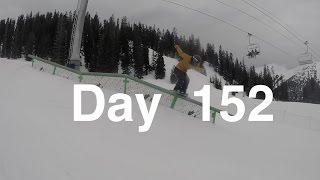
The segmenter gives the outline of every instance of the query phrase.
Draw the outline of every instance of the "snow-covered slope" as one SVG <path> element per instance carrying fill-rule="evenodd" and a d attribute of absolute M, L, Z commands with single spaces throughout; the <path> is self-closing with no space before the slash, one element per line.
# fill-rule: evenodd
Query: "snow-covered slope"
<path fill-rule="evenodd" d="M 153 125 L 148 133 L 138 134 L 137 127 L 142 124 L 142 117 L 137 107 L 137 102 L 134 101 L 133 117 L 134 123 L 112 123 L 108 120 L 107 109 L 111 106 L 106 103 L 106 111 L 100 119 L 94 122 L 73 122 L 73 86 L 74 82 L 32 69 L 30 62 L 0 60 L 0 80 L 1 84 L 0 93 L 0 180 L 36 180 L 40 179 L 55 180 L 72 179 L 76 180 L 99 179 L 180 179 L 187 180 L 201 179 L 205 180 L 220 179 L 282 179 L 299 180 L 303 179 L 316 180 L 320 178 L 319 168 L 320 164 L 320 156 L 319 131 L 292 127 L 286 121 L 308 122 L 310 117 L 299 119 L 299 115 L 311 112 L 316 115 L 320 115 L 319 106 L 294 103 L 278 103 L 272 109 L 281 107 L 287 111 L 273 123 L 249 123 L 244 120 L 239 123 L 232 124 L 224 122 L 219 116 L 216 125 L 205 123 L 160 106 L 157 112 Z M 91 112 L 95 106 L 94 97 L 87 95 L 85 99 L 84 112 Z M 107 99 L 116 92 L 103 90 Z M 284 120 L 286 116 L 290 118 L 281 123 L 277 122 Z M 189 76 L 194 77 L 194 71 Z"/>
<path fill-rule="evenodd" d="M 317 71 L 318 67 L 317 68 L 317 63 L 313 63 L 315 64 L 311 64 L 298 67 L 295 71 L 294 75 L 287 80 L 288 84 L 289 98 L 289 100 L 294 101 L 302 101 L 303 99 L 303 89 L 311 78 L 315 78 L 319 79 Z"/>
<path fill-rule="evenodd" d="M 296 71 L 297 71 L 297 68 L 291 69 L 289 69 L 282 65 L 276 64 L 270 64 L 266 66 L 270 69 L 273 69 L 274 73 L 278 75 L 283 75 L 284 79 L 288 79 L 293 76 Z M 257 67 L 256 70 L 257 73 L 263 72 L 264 66 L 260 66 L 262 67 Z"/>
<path fill-rule="evenodd" d="M 306 72 L 312 70 L 312 71 L 316 70 L 317 72 L 317 76 L 319 80 L 320 78 L 320 62 L 314 62 L 316 63 L 304 65 L 296 67 L 292 69 L 289 69 L 281 65 L 275 64 L 271 64 L 267 65 L 269 68 L 270 70 L 272 67 L 275 73 L 276 74 L 285 76 L 284 77 L 284 79 L 289 79 L 296 74 L 308 73 Z M 265 67 L 257 67 L 256 70 L 258 73 L 263 71 L 263 68 Z"/>
<path fill-rule="evenodd" d="M 282 66 L 275 64 L 268 65 L 269 69 L 273 68 L 275 73 L 276 74 L 283 75 L 285 80 L 288 84 L 289 98 L 290 101 L 302 101 L 303 97 L 303 89 L 308 81 L 312 78 L 317 78 L 319 81 L 320 77 L 320 62 L 314 62 L 316 63 L 299 66 L 293 69 L 289 70 Z M 263 67 L 259 67 L 261 68 L 257 68 L 257 72 L 259 72 L 263 71 Z"/>

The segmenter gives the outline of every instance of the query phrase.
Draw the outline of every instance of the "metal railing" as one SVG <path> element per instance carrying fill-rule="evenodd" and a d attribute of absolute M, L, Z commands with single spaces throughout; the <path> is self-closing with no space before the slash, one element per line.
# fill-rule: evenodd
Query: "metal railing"
<path fill-rule="evenodd" d="M 144 94 L 146 100 L 152 101 L 153 94 L 162 94 L 162 97 L 160 103 L 162 105 L 178 111 L 182 113 L 195 118 L 202 119 L 202 103 L 192 99 L 183 97 L 176 94 L 171 91 L 155 85 L 133 77 L 128 75 L 122 74 L 100 73 L 91 73 L 81 72 L 41 58 L 31 55 L 28 56 L 32 59 L 32 66 L 40 71 L 46 72 L 82 83 L 87 84 L 94 84 L 102 88 L 130 95 L 139 94 Z M 219 109 L 212 107 L 209 109 L 211 110 L 212 122 L 215 123 L 216 115 L 217 113 L 221 113 Z"/>

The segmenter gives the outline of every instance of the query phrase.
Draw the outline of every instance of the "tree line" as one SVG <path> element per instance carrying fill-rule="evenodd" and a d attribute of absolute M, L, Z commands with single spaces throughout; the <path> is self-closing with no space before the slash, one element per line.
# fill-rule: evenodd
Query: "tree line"
<path fill-rule="evenodd" d="M 165 66 L 163 56 L 177 57 L 176 51 L 173 45 L 178 44 L 190 55 L 199 54 L 202 58 L 203 62 L 207 61 L 213 69 L 226 80 L 227 84 L 232 85 L 244 85 L 247 95 L 253 86 L 261 84 L 266 85 L 273 90 L 275 99 L 286 101 L 288 100 L 288 87 L 282 76 L 275 75 L 272 68 L 265 66 L 261 73 L 257 73 L 254 66 L 246 67 L 245 63 L 233 57 L 232 53 L 225 50 L 220 46 L 217 50 L 215 45 L 209 43 L 204 49 L 201 45 L 200 40 L 192 35 L 188 37 L 178 35 L 177 29 L 169 30 L 160 29 L 154 26 L 150 26 L 140 23 L 130 23 L 126 17 L 120 18 L 116 18 L 112 16 L 107 20 L 101 20 L 97 13 L 93 16 L 87 12 L 85 20 L 82 43 L 81 53 L 84 60 L 84 66 L 91 72 L 120 73 L 132 75 L 140 79 L 154 71 L 155 79 L 163 79 L 165 76 Z M 73 12 L 60 13 L 56 11 L 43 14 L 37 13 L 36 14 L 20 15 L 16 20 L 11 18 L 0 20 L 0 57 L 5 58 L 14 59 L 24 57 L 31 54 L 50 60 L 63 65 L 68 65 L 69 49 L 73 24 Z M 210 81 L 218 89 L 222 89 L 221 79 L 212 76 Z M 264 98 L 264 94 L 258 94 L 258 98 Z M 149 49 L 155 50 L 150 55 Z"/>
<path fill-rule="evenodd" d="M 255 66 L 246 67 L 244 60 L 240 61 L 236 58 L 233 57 L 233 54 L 227 51 L 223 50 L 221 46 L 216 51 L 214 44 L 208 43 L 206 49 L 202 55 L 204 60 L 206 60 L 209 64 L 219 75 L 223 77 L 228 85 L 243 85 L 246 93 L 248 95 L 252 87 L 256 85 L 265 85 L 269 87 L 274 93 L 274 98 L 277 100 L 287 101 L 288 99 L 286 93 L 288 89 L 284 86 L 280 86 L 285 82 L 282 76 L 276 75 L 273 69 L 268 67 L 269 66 L 264 66 L 263 71 L 259 73 L 257 73 Z M 210 82 L 218 89 L 222 89 L 221 79 L 219 79 L 215 76 L 210 78 Z M 265 95 L 262 93 L 258 93 L 257 96 L 258 99 L 264 99 Z"/>
<path fill-rule="evenodd" d="M 107 20 L 101 21 L 97 13 L 92 17 L 88 12 L 85 18 L 85 22 L 82 43 L 81 53 L 85 61 L 85 67 L 91 72 L 120 73 L 133 75 L 139 79 L 155 70 L 155 78 L 160 79 L 164 78 L 165 74 L 163 55 L 174 57 L 175 53 L 174 44 L 181 43 L 189 50 L 195 52 L 196 46 L 200 47 L 199 39 L 195 41 L 192 35 L 187 41 L 184 37 L 178 38 L 176 31 L 162 30 L 153 26 L 148 26 L 141 23 L 136 23 L 130 24 L 126 17 L 116 19 L 113 15 Z M 63 13 L 55 11 L 44 14 L 37 13 L 35 14 L 21 15 L 16 19 L 9 18 L 0 20 L 0 56 L 3 58 L 16 59 L 24 56 L 28 61 L 27 54 L 32 54 L 51 61 L 64 65 L 68 65 L 69 49 L 74 18 L 72 12 Z M 152 54 L 153 63 L 149 63 L 149 47 L 157 52 Z M 197 42 L 197 45 L 192 43 Z"/>

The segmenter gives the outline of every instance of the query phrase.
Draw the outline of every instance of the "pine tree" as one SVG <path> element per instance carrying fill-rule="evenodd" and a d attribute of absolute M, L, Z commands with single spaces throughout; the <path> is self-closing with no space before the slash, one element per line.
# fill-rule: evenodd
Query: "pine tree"
<path fill-rule="evenodd" d="M 171 70 L 170 76 L 170 80 L 171 84 L 175 84 L 177 81 L 178 80 L 176 75 L 175 72 L 175 66 L 173 66 L 173 68 Z"/>
<path fill-rule="evenodd" d="M 156 62 L 158 57 L 157 58 L 158 54 L 154 51 L 152 53 L 152 60 L 151 67 L 152 71 L 154 71 L 156 66 Z"/>
<path fill-rule="evenodd" d="M 219 56 L 218 54 L 219 60 L 219 65 L 217 69 L 219 74 L 219 75 L 223 75 L 224 73 L 224 66 L 225 54 L 223 50 L 222 51 L 222 46 L 220 46 L 219 49 Z"/>
<path fill-rule="evenodd" d="M 89 71 L 92 72 L 96 72 L 98 67 L 98 48 L 99 40 L 101 36 L 101 24 L 99 18 L 97 14 L 96 13 L 94 17 L 91 21 L 92 35 L 94 36 L 92 37 L 93 43 L 92 50 L 92 54 L 89 65 Z"/>
<path fill-rule="evenodd" d="M 112 16 L 107 24 L 107 39 L 106 46 L 107 44 L 106 51 L 106 55 L 108 56 L 104 57 L 107 61 L 108 63 L 107 72 L 110 73 L 118 73 L 119 55 L 118 56 L 119 51 L 117 49 L 117 39 L 118 41 L 117 34 L 116 25 L 115 21 L 114 16 Z"/>
<path fill-rule="evenodd" d="M 134 67 L 135 77 L 142 79 L 144 73 L 143 72 L 143 67 L 144 63 L 143 56 L 143 48 L 141 39 L 136 28 L 138 27 L 135 27 L 134 34 L 133 50 L 134 60 Z"/>
<path fill-rule="evenodd" d="M 222 90 L 222 84 L 221 79 L 218 79 L 216 74 L 214 77 L 210 77 L 210 83 L 212 83 L 216 89 Z"/>
<path fill-rule="evenodd" d="M 159 50 L 160 36 L 159 31 L 157 31 L 155 26 L 154 25 L 152 32 L 152 37 L 151 41 L 152 39 L 152 44 L 153 44 L 152 48 L 154 51 L 158 51 Z"/>
<path fill-rule="evenodd" d="M 121 46 L 120 41 L 120 23 L 118 18 L 114 28 L 114 32 L 115 46 L 115 53 L 114 51 L 115 61 L 116 69 L 114 69 L 114 72 L 118 73 L 120 61 Z"/>
<path fill-rule="evenodd" d="M 71 39 L 73 24 L 73 14 L 70 10 L 68 14 L 67 12 L 64 17 L 65 19 L 65 26 L 66 32 L 65 30 L 66 36 L 66 41 L 65 43 L 67 48 L 66 48 L 67 64 L 69 63 L 69 59 L 70 51 L 69 53 L 70 49 Z M 80 58 L 82 57 L 84 53 L 83 54 L 83 50 L 84 49 L 80 48 Z"/>
<path fill-rule="evenodd" d="M 43 37 L 46 33 L 45 31 L 46 27 L 45 26 L 45 17 L 42 13 L 41 15 L 39 12 L 32 18 L 34 18 L 33 23 L 33 32 L 35 36 L 34 53 L 36 56 L 43 57 L 43 55 L 46 53 L 43 50 L 42 44 L 41 42 L 43 38 Z M 62 18 L 62 14 L 61 13 L 61 17 L 60 20 Z M 60 63 L 59 61 L 58 63 Z M 60 59 L 59 60 L 60 62 Z"/>
<path fill-rule="evenodd" d="M 209 65 L 215 68 L 218 66 L 218 58 L 216 58 L 215 54 L 214 45 L 212 45 L 208 43 L 207 46 L 206 53 L 205 53 L 206 55 L 206 59 L 205 57 L 206 61 L 210 64 Z"/>
<path fill-rule="evenodd" d="M 152 69 L 149 63 L 149 48 L 145 46 L 143 46 L 143 52 L 144 68 L 144 74 L 146 75 L 150 74 L 149 73 Z"/>
<path fill-rule="evenodd" d="M 55 40 L 53 50 L 53 58 L 52 60 L 57 63 L 63 65 L 65 65 L 67 60 L 67 53 L 66 48 L 67 50 L 65 25 L 65 20 L 61 14 L 60 16 L 57 27 Z"/>
<path fill-rule="evenodd" d="M 164 55 L 169 56 L 173 56 L 174 54 L 174 36 L 173 34 L 168 31 L 170 30 L 166 30 L 166 31 L 162 39 L 162 44 L 163 42 L 162 46 Z"/>
<path fill-rule="evenodd" d="M 28 42 L 29 36 L 30 33 L 33 32 L 33 18 L 32 11 L 30 14 L 26 15 L 25 21 L 24 25 L 23 30 L 22 42 L 23 46 L 26 46 Z M 24 50 L 24 52 L 25 57 L 27 53 Z M 52 38 L 50 39 L 53 39 L 55 35 L 55 32 Z M 53 30 L 54 33 L 55 31 L 56 29 L 55 27 Z M 52 47 L 53 42 L 50 46 Z M 50 30 L 52 31 L 51 27 Z"/>
<path fill-rule="evenodd" d="M 222 90 L 222 84 L 221 79 L 218 80 L 217 78 L 215 84 L 216 89 Z"/>
<path fill-rule="evenodd" d="M 247 95 L 249 95 L 249 93 L 252 87 L 254 87 L 257 83 L 258 76 L 255 70 L 255 68 L 256 67 L 252 66 L 250 68 L 248 80 L 248 84 L 246 90 Z"/>
<path fill-rule="evenodd" d="M 264 78 L 263 81 L 264 81 L 266 86 L 268 86 L 272 91 L 274 88 L 274 80 L 272 76 L 272 73 L 268 66 L 264 67 L 266 68 L 264 71 L 264 75 L 263 73 Z"/>
<path fill-rule="evenodd" d="M 103 32 L 101 37 L 99 41 L 98 48 L 97 69 L 99 72 L 114 73 L 118 73 L 118 60 L 116 54 L 119 51 L 116 51 L 116 34 L 115 29 L 116 27 L 113 15 L 109 20 L 108 23 L 106 20 L 104 23 Z"/>
<path fill-rule="evenodd" d="M 247 92 L 251 89 L 248 90 L 249 75 L 248 76 L 247 68 L 244 62 L 244 58 L 243 60 L 240 64 L 240 75 L 241 75 L 239 79 L 239 84 L 244 85 L 245 89 L 246 93 Z"/>
<path fill-rule="evenodd" d="M 85 17 L 84 27 L 83 34 L 82 46 L 83 46 L 84 57 L 85 63 L 85 67 L 90 70 L 90 66 L 91 60 L 93 56 L 93 35 L 91 23 L 91 17 L 89 13 L 87 13 Z"/>
<path fill-rule="evenodd" d="M 17 59 L 17 58 L 21 58 L 22 50 L 22 40 L 24 21 L 24 16 L 22 15 L 20 16 L 19 16 L 14 34 L 13 48 L 12 51 L 12 58 Z"/>
<path fill-rule="evenodd" d="M 312 78 L 308 80 L 308 81 L 303 89 L 303 100 L 304 102 L 313 103 L 320 103 L 320 85 L 316 78 Z"/>
<path fill-rule="evenodd" d="M 13 37 L 14 33 L 15 21 L 11 19 L 8 18 L 6 22 L 3 41 L 2 47 L 2 51 L 1 56 L 3 58 L 5 57 L 10 59 L 12 54 Z"/>
<path fill-rule="evenodd" d="M 6 27 L 6 23 L 5 20 L 1 20 L 0 23 L 0 56 L 2 52 L 2 46 L 3 48 L 2 44 L 3 46 L 4 35 Z"/>
<path fill-rule="evenodd" d="M 128 25 L 127 18 L 125 17 L 123 17 L 121 21 L 121 28 L 119 34 L 119 42 L 121 51 L 120 52 L 121 67 L 123 72 L 123 74 L 130 74 L 130 68 L 132 61 L 132 49 L 129 45 L 130 38 L 132 31 L 129 24 Z"/>
<path fill-rule="evenodd" d="M 26 43 L 27 41 L 25 48 L 25 57 L 27 61 L 28 61 L 32 60 L 27 56 L 33 54 L 34 54 L 34 48 L 35 38 L 33 32 L 31 32 L 28 34 L 28 38 L 26 38 Z"/>
<path fill-rule="evenodd" d="M 160 55 L 159 53 L 156 63 L 155 74 L 155 79 L 164 79 L 165 77 L 165 72 L 166 72 L 164 60 L 163 55 L 160 51 Z"/>
<path fill-rule="evenodd" d="M 289 100 L 288 89 L 288 84 L 287 82 L 283 82 L 273 91 L 275 99 L 278 100 L 283 101 L 287 101 Z"/>
<path fill-rule="evenodd" d="M 234 79 L 236 83 L 236 84 L 240 84 L 241 80 L 241 67 L 239 62 L 237 58 L 234 66 Z"/>
<path fill-rule="evenodd" d="M 96 71 L 98 72 L 102 72 L 107 73 L 108 71 L 108 66 L 111 66 L 108 63 L 107 58 L 107 54 L 109 54 L 107 48 L 108 35 L 107 32 L 106 32 L 102 33 L 102 34 L 98 44 L 98 51 L 97 64 Z"/>

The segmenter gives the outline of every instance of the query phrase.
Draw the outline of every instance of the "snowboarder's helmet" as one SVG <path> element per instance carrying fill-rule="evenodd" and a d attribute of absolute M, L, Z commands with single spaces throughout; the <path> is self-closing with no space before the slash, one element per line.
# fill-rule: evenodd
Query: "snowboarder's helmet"
<path fill-rule="evenodd" d="M 193 57 L 192 55 L 191 64 L 194 66 L 199 65 L 201 61 L 201 57 L 198 55 L 194 55 Z"/>

